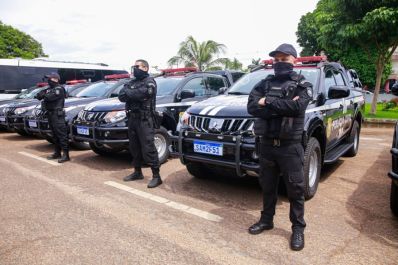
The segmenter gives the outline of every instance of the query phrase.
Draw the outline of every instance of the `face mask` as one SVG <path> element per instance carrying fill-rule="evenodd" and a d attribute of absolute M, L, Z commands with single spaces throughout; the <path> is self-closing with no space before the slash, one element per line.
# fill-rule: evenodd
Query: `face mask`
<path fill-rule="evenodd" d="M 138 68 L 134 68 L 133 70 L 133 74 L 136 79 L 141 80 L 149 76 L 148 72 L 142 70 Z"/>
<path fill-rule="evenodd" d="M 289 75 L 293 70 L 293 66 L 291 63 L 285 62 L 278 62 L 273 65 L 276 78 L 277 77 L 284 77 Z"/>
<path fill-rule="evenodd" d="M 54 88 L 58 83 L 59 82 L 55 82 L 51 80 L 48 80 L 48 83 L 51 88 Z"/>

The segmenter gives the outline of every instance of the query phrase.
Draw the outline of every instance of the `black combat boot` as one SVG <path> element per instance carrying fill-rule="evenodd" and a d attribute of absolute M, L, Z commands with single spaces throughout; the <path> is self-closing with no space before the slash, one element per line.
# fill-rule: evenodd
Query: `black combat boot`
<path fill-rule="evenodd" d="M 58 163 L 63 163 L 69 161 L 70 161 L 69 152 L 68 150 L 63 150 L 63 152 L 62 156 L 58 161 Z"/>
<path fill-rule="evenodd" d="M 304 247 L 304 235 L 303 231 L 297 230 L 293 230 L 293 232 L 291 238 L 290 246 L 292 250 L 299 251 L 303 249 Z"/>
<path fill-rule="evenodd" d="M 261 233 L 265 230 L 269 230 L 273 229 L 274 225 L 273 221 L 272 220 L 270 221 L 266 219 L 270 219 L 265 217 L 264 218 L 264 213 L 262 210 L 260 220 L 256 223 L 249 227 L 248 232 L 253 235 L 256 235 Z"/>
<path fill-rule="evenodd" d="M 162 182 L 159 172 L 160 171 L 159 168 L 152 168 L 153 177 L 151 181 L 149 183 L 147 187 L 150 188 L 154 188 L 162 184 Z"/>
<path fill-rule="evenodd" d="M 123 178 L 124 181 L 132 181 L 137 180 L 144 179 L 144 177 L 142 173 L 141 168 L 135 168 L 135 171 L 131 174 Z"/>

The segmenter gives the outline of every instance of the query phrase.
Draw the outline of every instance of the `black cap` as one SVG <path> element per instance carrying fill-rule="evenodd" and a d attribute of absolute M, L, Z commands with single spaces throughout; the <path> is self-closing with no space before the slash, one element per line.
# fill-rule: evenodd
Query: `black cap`
<path fill-rule="evenodd" d="M 58 73 L 53 72 L 44 76 L 49 79 L 51 78 L 54 78 L 60 80 L 60 77 Z"/>
<path fill-rule="evenodd" d="M 295 56 L 293 57 L 297 58 L 297 52 L 293 45 L 284 43 L 277 47 L 276 50 L 273 51 L 269 53 L 269 56 L 274 57 L 278 52 L 283 53 L 285 54 Z"/>

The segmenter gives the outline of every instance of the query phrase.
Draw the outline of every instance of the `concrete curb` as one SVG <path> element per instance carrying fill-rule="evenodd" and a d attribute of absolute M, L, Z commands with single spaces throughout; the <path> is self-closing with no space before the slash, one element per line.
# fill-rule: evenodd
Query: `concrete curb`
<path fill-rule="evenodd" d="M 366 118 L 364 119 L 365 123 L 369 123 L 386 124 L 395 124 L 398 120 L 396 119 L 388 119 L 372 118 Z"/>

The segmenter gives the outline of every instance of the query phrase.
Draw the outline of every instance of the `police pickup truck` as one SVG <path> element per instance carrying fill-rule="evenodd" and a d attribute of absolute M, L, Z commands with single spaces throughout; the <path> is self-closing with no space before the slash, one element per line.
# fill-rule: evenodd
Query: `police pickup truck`
<path fill-rule="evenodd" d="M 198 72 L 196 68 L 179 68 L 175 69 L 163 69 L 161 75 L 156 77 L 157 89 L 156 105 L 157 113 L 161 126 L 155 133 L 155 145 L 159 154 L 159 159 L 161 163 L 165 162 L 169 156 L 169 144 L 168 131 L 175 131 L 181 114 L 194 103 L 225 92 L 226 88 L 230 87 L 233 82 L 241 77 L 245 73 L 236 71 Z M 125 111 L 125 105 L 116 98 L 96 102 L 87 106 L 78 116 L 73 122 L 72 129 L 73 139 L 83 141 L 88 141 L 92 150 L 96 153 L 102 155 L 108 155 L 127 150 L 129 140 L 128 136 L 127 119 Z"/>
<path fill-rule="evenodd" d="M 259 168 L 259 159 L 255 144 L 257 139 L 253 132 L 254 117 L 247 113 L 247 106 L 248 96 L 254 86 L 260 81 L 273 73 L 272 60 L 267 60 L 263 66 L 258 67 L 243 77 L 230 88 L 226 95 L 221 95 L 201 102 L 190 107 L 181 117 L 178 132 L 171 137 L 171 154 L 179 157 L 181 161 L 192 175 L 199 178 L 212 176 L 216 174 L 241 177 L 247 175 L 258 176 Z M 317 189 L 322 165 L 336 162 L 342 155 L 355 156 L 358 150 L 359 136 L 363 117 L 364 99 L 358 78 L 354 70 L 347 70 L 338 63 L 328 62 L 322 56 L 298 58 L 294 69 L 313 84 L 313 97 L 306 110 L 305 123 L 305 131 L 302 138 L 302 143 L 305 148 L 304 168 L 306 188 L 304 196 L 308 199 L 315 195 Z"/>

